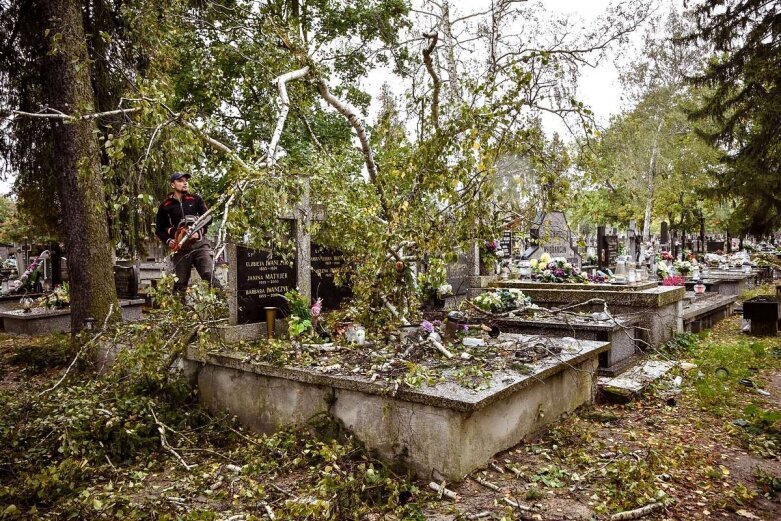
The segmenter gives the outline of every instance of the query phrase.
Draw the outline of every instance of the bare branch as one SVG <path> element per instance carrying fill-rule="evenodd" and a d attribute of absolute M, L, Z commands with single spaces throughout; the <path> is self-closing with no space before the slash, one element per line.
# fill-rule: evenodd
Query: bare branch
<path fill-rule="evenodd" d="M 277 124 L 268 149 L 268 160 L 269 166 L 273 167 L 276 162 L 276 151 L 290 107 L 290 101 L 287 93 L 286 82 L 301 78 L 309 73 L 309 67 L 306 66 L 300 69 L 286 73 L 274 79 L 272 83 L 276 84 L 279 91 L 281 106 L 281 110 L 277 120 Z"/>
<path fill-rule="evenodd" d="M 11 115 L 28 118 L 49 119 L 68 121 L 84 121 L 121 114 L 129 114 L 138 112 L 142 109 L 139 107 L 127 109 L 122 108 L 110 111 L 86 114 L 78 116 L 68 115 L 59 111 L 49 112 L 54 110 L 47 107 L 42 112 L 34 113 L 16 110 L 11 111 Z"/>
<path fill-rule="evenodd" d="M 372 150 L 365 127 L 354 111 L 335 97 L 329 90 L 324 80 L 320 79 L 317 82 L 318 90 L 321 96 L 332 106 L 347 119 L 350 124 L 355 130 L 361 144 L 361 149 L 365 159 L 365 163 L 369 174 L 370 181 L 374 184 L 376 184 L 377 169 Z"/>

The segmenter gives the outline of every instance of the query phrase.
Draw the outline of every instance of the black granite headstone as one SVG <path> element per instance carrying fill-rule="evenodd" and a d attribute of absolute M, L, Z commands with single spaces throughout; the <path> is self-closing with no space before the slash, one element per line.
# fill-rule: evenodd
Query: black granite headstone
<path fill-rule="evenodd" d="M 322 298 L 324 310 L 338 309 L 344 299 L 352 297 L 352 289 L 349 284 L 338 286 L 335 282 L 336 271 L 343 267 L 346 261 L 342 252 L 330 249 L 313 244 L 311 250 L 311 279 L 312 303 L 318 298 Z"/>
<path fill-rule="evenodd" d="M 604 268 L 608 266 L 607 254 L 605 237 L 606 231 L 605 226 L 597 226 L 597 240 L 596 244 L 597 254 L 597 263 L 599 268 Z"/>
<path fill-rule="evenodd" d="M 664 245 L 669 244 L 670 240 L 669 235 L 668 224 L 665 220 L 661 224 L 660 244 Z"/>
<path fill-rule="evenodd" d="M 258 250 L 236 246 L 236 276 L 237 320 L 238 324 L 265 322 L 265 307 L 275 307 L 281 309 L 283 316 L 288 310 L 286 301 L 281 295 L 296 287 L 296 266 L 294 261 L 287 262 L 265 250 Z"/>
<path fill-rule="evenodd" d="M 114 279 L 116 291 L 119 298 L 136 298 L 138 295 L 139 279 L 139 270 L 135 265 L 127 267 L 114 265 Z"/>
<path fill-rule="evenodd" d="M 514 233 L 511 231 L 504 231 L 500 240 L 500 245 L 502 253 L 503 258 L 508 259 L 512 257 L 515 240 Z"/>
<path fill-rule="evenodd" d="M 616 266 L 617 259 L 618 253 L 618 243 L 619 243 L 617 235 L 605 236 L 606 267 L 612 267 Z"/>

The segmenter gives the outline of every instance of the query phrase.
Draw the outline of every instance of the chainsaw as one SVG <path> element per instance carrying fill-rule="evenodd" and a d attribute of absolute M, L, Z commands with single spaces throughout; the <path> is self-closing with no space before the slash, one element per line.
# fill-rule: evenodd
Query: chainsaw
<path fill-rule="evenodd" d="M 205 214 L 199 217 L 193 216 L 186 216 L 180 222 L 174 235 L 174 243 L 170 250 L 174 253 L 186 249 L 192 245 L 196 240 L 200 239 L 200 236 L 196 237 L 197 234 L 213 220 L 211 214 Z"/>

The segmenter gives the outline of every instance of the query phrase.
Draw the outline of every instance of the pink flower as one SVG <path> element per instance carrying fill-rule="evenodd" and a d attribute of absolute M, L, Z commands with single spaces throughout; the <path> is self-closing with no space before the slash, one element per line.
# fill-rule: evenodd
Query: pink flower
<path fill-rule="evenodd" d="M 313 317 L 317 317 L 321 314 L 322 306 L 322 298 L 318 298 L 311 308 L 311 314 Z"/>

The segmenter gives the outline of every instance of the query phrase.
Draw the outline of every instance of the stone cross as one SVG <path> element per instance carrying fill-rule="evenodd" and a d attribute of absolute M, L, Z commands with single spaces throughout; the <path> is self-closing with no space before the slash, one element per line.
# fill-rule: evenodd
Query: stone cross
<path fill-rule="evenodd" d="M 30 263 L 30 252 L 32 248 L 28 241 L 28 237 L 25 237 L 21 248 L 24 261 L 24 266 L 21 268 L 20 273 L 23 273 L 24 271 Z"/>
<path fill-rule="evenodd" d="M 303 178 L 303 187 L 300 201 L 293 210 L 286 218 L 290 219 L 293 223 L 296 251 L 296 263 L 297 271 L 296 278 L 299 293 L 304 297 L 311 300 L 312 295 L 311 280 L 311 236 L 309 229 L 312 222 L 324 220 L 323 208 L 311 205 L 310 180 L 308 176 Z"/>

